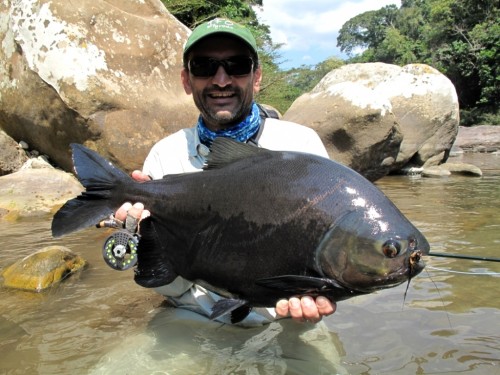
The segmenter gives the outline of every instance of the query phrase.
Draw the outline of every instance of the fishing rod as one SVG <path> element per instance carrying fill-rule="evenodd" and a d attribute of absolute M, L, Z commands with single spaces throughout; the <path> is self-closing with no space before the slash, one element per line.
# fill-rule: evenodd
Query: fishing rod
<path fill-rule="evenodd" d="M 490 257 L 476 256 L 470 255 L 452 254 L 446 253 L 432 252 L 428 252 L 430 253 L 426 255 L 438 257 L 453 258 L 459 259 L 474 260 L 486 261 L 495 262 L 500 262 L 500 258 Z"/>

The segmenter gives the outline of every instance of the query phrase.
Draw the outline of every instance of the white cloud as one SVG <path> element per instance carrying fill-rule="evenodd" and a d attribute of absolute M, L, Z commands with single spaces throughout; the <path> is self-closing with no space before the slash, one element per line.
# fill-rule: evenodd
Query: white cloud
<path fill-rule="evenodd" d="M 271 36 L 274 42 L 283 44 L 281 51 L 288 60 L 287 66 L 298 66 L 304 63 L 317 63 L 331 56 L 341 56 L 340 50 L 336 46 L 338 33 L 343 24 L 353 17 L 366 11 L 379 9 L 390 4 L 400 5 L 400 1 L 396 0 L 317 0 L 313 1 L 301 0 L 264 0 L 263 11 L 258 12 L 259 19 L 264 23 L 270 26 Z"/>

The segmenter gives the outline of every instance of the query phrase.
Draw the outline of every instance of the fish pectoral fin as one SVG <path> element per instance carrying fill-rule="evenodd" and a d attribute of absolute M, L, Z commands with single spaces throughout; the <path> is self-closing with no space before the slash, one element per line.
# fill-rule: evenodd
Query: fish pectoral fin
<path fill-rule="evenodd" d="M 283 275 L 279 276 L 256 280 L 257 285 L 269 288 L 283 291 L 295 294 L 316 294 L 332 290 L 340 289 L 346 289 L 334 280 L 325 278 L 320 278 L 308 276 L 292 275 Z"/>
<path fill-rule="evenodd" d="M 250 313 L 253 307 L 248 304 L 246 304 L 236 309 L 231 312 L 231 324 L 235 324 L 241 321 L 247 317 Z"/>
<path fill-rule="evenodd" d="M 214 320 L 226 314 L 231 313 L 231 323 L 237 323 L 241 321 L 250 313 L 251 307 L 246 300 L 233 299 L 222 299 L 217 301 L 212 308 L 212 312 L 208 319 Z"/>
<path fill-rule="evenodd" d="M 158 233 L 158 229 L 152 217 L 148 217 L 141 221 L 140 238 L 137 251 L 137 257 L 138 259 L 134 277 L 135 282 L 143 287 L 150 288 L 163 286 L 173 282 L 178 275 L 175 271 L 169 258 L 168 246 L 161 242 Z"/>

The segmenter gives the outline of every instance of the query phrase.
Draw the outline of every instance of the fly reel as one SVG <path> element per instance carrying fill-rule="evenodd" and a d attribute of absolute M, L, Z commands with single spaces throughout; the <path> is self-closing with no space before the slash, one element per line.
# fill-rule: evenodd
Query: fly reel
<path fill-rule="evenodd" d="M 112 269 L 123 271 L 135 266 L 137 262 L 137 247 L 139 240 L 138 235 L 132 234 L 126 230 L 121 230 L 115 232 L 107 238 L 103 246 L 102 254 L 105 261 Z"/>

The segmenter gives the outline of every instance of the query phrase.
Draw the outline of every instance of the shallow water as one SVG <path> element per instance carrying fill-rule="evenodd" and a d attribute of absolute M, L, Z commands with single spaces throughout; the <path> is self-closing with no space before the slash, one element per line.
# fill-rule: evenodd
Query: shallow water
<path fill-rule="evenodd" d="M 15 223 L 0 222 L 1 242 L 0 269 L 44 246 L 53 244 L 64 245 L 84 256 L 91 263 L 86 270 L 51 290 L 37 294 L 0 288 L 0 374 L 216 374 L 480 374 L 500 374 L 500 316 L 499 283 L 500 263 L 428 257 L 426 270 L 413 280 L 404 299 L 406 285 L 339 303 L 337 312 L 316 326 L 301 325 L 285 320 L 261 328 L 245 329 L 206 322 L 186 312 L 165 306 L 157 294 L 134 284 L 132 271 L 119 272 L 108 268 L 101 259 L 100 247 L 109 232 L 91 229 L 56 240 L 50 237 L 50 217 L 26 219 Z M 500 257 L 500 155 L 466 154 L 462 158 L 483 168 L 484 177 L 414 178 L 399 176 L 386 177 L 377 184 L 427 237 L 433 251 L 496 257 Z"/>

